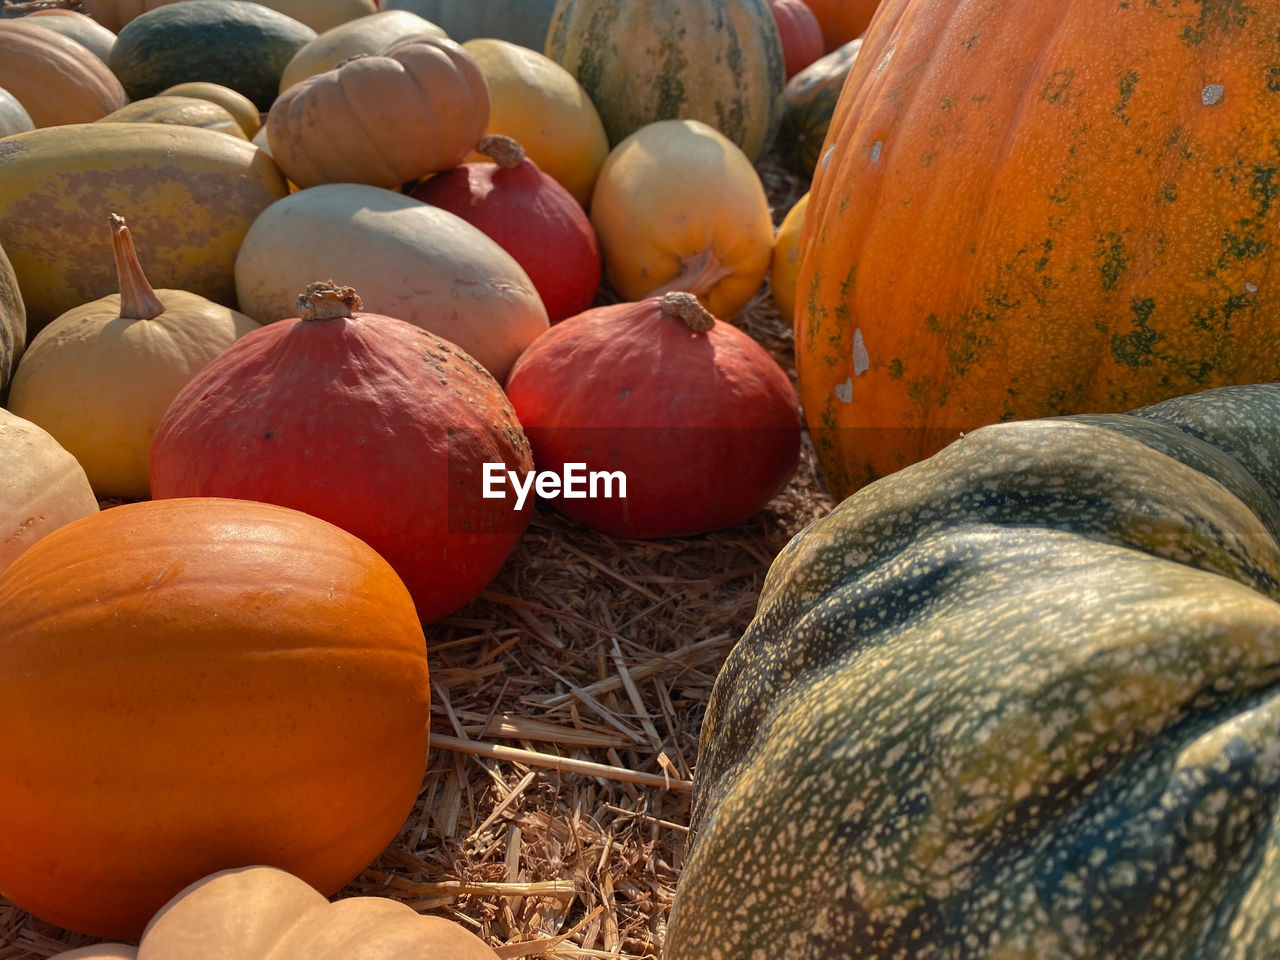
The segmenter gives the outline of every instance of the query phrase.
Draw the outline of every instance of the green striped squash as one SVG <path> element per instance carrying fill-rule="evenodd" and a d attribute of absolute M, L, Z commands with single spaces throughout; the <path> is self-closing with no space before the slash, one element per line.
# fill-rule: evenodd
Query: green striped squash
<path fill-rule="evenodd" d="M 702 728 L 687 857 L 666 939 L 665 960 L 784 958 L 1026 960 L 1262 960 L 1280 953 L 1280 384 L 1220 388 L 1124 414 L 1011 422 L 979 428 L 932 456 L 860 490 L 793 540 L 770 569 L 755 618 L 718 677 Z"/>
<path fill-rule="evenodd" d="M 839 47 L 810 64 L 791 78 L 785 86 L 779 127 L 775 142 L 779 157 L 785 168 L 798 176 L 812 178 L 841 89 L 862 45 L 862 38 L 857 38 Z"/>
<path fill-rule="evenodd" d="M 565 67 L 581 84 L 599 112 L 612 146 L 642 126 L 659 120 L 694 119 L 713 126 L 755 160 L 772 141 L 777 127 L 785 78 L 784 59 L 778 31 L 765 0 L 558 0 L 547 35 L 545 55 Z"/>
<path fill-rule="evenodd" d="M 282 13 L 250 0 L 186 0 L 151 9 L 129 21 L 119 32 L 108 63 L 132 100 L 154 96 L 175 84 L 202 80 L 226 86 L 248 97 L 264 113 L 277 95 L 281 74 L 296 52 L 318 35 L 315 30 Z"/>

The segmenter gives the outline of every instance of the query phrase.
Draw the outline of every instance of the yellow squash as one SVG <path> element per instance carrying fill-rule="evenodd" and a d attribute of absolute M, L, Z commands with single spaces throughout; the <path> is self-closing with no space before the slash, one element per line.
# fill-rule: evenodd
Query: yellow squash
<path fill-rule="evenodd" d="M 799 267 L 799 241 L 810 194 L 806 192 L 793 205 L 784 217 L 774 238 L 770 270 L 770 283 L 772 295 L 782 318 L 790 325 L 794 322 L 796 295 L 796 279 Z"/>
<path fill-rule="evenodd" d="M 237 120 L 247 139 L 251 139 L 259 130 L 261 123 L 260 114 L 255 104 L 243 94 L 224 85 L 208 81 L 190 81 L 177 84 L 162 91 L 158 96 L 180 96 L 208 100 L 224 108 Z"/>
<path fill-rule="evenodd" d="M 159 123 L 197 127 L 222 133 L 244 140 L 249 140 L 238 120 L 225 108 L 211 100 L 186 96 L 158 95 L 137 100 L 107 115 L 101 122 Z"/>

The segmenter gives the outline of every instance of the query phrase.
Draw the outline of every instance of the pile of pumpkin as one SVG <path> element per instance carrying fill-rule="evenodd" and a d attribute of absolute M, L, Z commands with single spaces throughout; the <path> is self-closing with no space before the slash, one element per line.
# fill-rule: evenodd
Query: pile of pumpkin
<path fill-rule="evenodd" d="M 729 321 L 773 279 L 788 310 L 799 221 L 778 233 L 754 161 L 776 141 L 786 78 L 837 48 L 845 53 L 875 5 L 816 4 L 832 34 L 801 1 L 499 4 L 354 0 L 38 0 L 4 6 L 0 29 L 0 701 L 0 893 L 44 920 L 101 937 L 145 938 L 141 956 L 193 956 L 193 929 L 231 928 L 236 956 L 276 937 L 298 956 L 317 957 L 324 939 L 379 925 L 388 950 L 455 937 L 449 956 L 490 956 L 479 940 L 372 903 L 315 916 L 315 907 L 369 864 L 398 831 L 419 792 L 428 744 L 429 694 L 423 626 L 464 606 L 494 577 L 527 527 L 544 476 L 576 463 L 626 483 L 626 495 L 554 501 L 574 521 L 622 537 L 669 537 L 723 529 L 755 514 L 787 483 L 798 462 L 801 417 L 793 383 L 767 352 Z M 672 66 L 617 38 L 642 36 L 681 55 Z M 279 902 L 280 915 L 236 914 L 244 899 Z M 101 946 L 65 956 L 133 956 L 132 948 Z"/>

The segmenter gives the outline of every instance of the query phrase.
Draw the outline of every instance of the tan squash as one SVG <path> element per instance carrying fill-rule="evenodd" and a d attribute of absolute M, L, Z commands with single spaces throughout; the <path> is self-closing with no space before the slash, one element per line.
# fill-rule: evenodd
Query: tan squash
<path fill-rule="evenodd" d="M 485 135 L 502 134 L 517 140 L 540 169 L 563 185 L 585 208 L 589 206 L 592 189 L 610 146 L 599 113 L 580 84 L 564 67 L 538 52 L 503 39 L 478 38 L 464 42 L 463 47 L 475 60 L 485 77 L 490 92 L 490 114 Z M 468 159 L 479 159 L 478 153 Z"/>
<path fill-rule="evenodd" d="M 443 29 L 416 14 L 402 10 L 385 10 L 342 23 L 325 31 L 299 49 L 284 69 L 280 82 L 280 91 L 311 76 L 336 67 L 341 61 L 353 56 L 379 54 L 394 42 L 406 39 L 433 37 L 448 39 Z"/>
<path fill-rule="evenodd" d="M 4 570 L 27 547 L 48 532 L 66 523 L 98 511 L 99 506 L 83 468 L 46 430 L 4 408 L 0 408 L 0 571 Z"/>
<path fill-rule="evenodd" d="M 0 86 L 8 91 L 21 103 L 36 127 L 94 121 L 129 102 L 124 89 L 106 64 L 87 47 L 73 39 L 40 25 L 29 17 L 13 20 L 0 20 Z"/>
<path fill-rule="evenodd" d="M 318 275 L 359 289 L 365 310 L 409 321 L 463 348 L 501 382 L 517 357 L 549 324 L 545 307 L 527 273 L 495 241 L 455 215 L 394 191 L 357 184 L 328 184 L 301 190 L 263 210 L 247 233 L 236 261 L 236 287 L 241 310 L 263 323 L 296 316 L 297 297 Z"/>
<path fill-rule="evenodd" d="M 48 8 L 33 11 L 27 15 L 34 22 L 69 37 L 87 47 L 101 60 L 106 63 L 116 39 L 115 34 L 86 14 L 72 9 Z"/>
<path fill-rule="evenodd" d="M 285 89 L 272 105 L 265 122 L 272 155 L 289 180 L 304 188 L 324 183 L 351 182 L 398 189 L 410 181 L 459 164 L 470 154 L 483 134 L 490 113 L 486 80 L 474 60 L 461 46 L 446 38 L 419 38 L 395 43 L 380 55 L 354 58 Z"/>
<path fill-rule="evenodd" d="M 221 133 L 243 140 L 249 140 L 237 119 L 226 109 L 210 100 L 191 97 L 170 95 L 149 97 L 134 101 L 104 117 L 102 122 L 115 122 L 156 123 L 196 127 Z"/>
<path fill-rule="evenodd" d="M 757 293 L 770 266 L 773 237 L 772 219 L 762 183 L 748 157 L 726 137 L 698 120 L 669 120 L 646 125 L 617 145 L 605 160 L 593 193 L 590 216 L 601 243 L 607 279 L 624 298 L 632 301 L 670 291 L 693 292 L 714 316 L 729 319 Z"/>
<path fill-rule="evenodd" d="M 95 493 L 101 497 L 144 498 L 149 495 L 148 469 L 151 439 L 170 402 L 190 378 L 245 333 L 259 326 L 250 317 L 182 290 L 153 290 L 143 273 L 123 218 L 111 217 L 112 241 L 121 292 L 84 305 L 59 316 L 35 337 L 21 359 L 11 387 L 10 411 L 43 427 L 82 464 Z"/>
<path fill-rule="evenodd" d="M 176 84 L 160 92 L 159 96 L 181 96 L 207 100 L 224 108 L 236 119 L 247 139 L 252 139 L 261 127 L 260 113 L 255 105 L 249 98 L 235 90 L 221 84 L 205 81 L 190 81 Z"/>

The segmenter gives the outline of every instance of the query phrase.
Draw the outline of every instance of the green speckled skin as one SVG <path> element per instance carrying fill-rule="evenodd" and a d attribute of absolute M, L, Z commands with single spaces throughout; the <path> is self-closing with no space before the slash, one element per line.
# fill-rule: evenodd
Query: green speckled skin
<path fill-rule="evenodd" d="M 1264 470 L 1280 452 L 1280 385 L 1221 388 L 1121 415 L 1013 422 L 978 429 L 939 453 L 859 491 L 792 541 L 770 570 L 755 619 L 727 662 L 707 707 L 696 774 L 689 852 L 669 927 L 664 960 L 1157 960 L 1271 960 L 1280 955 L 1280 578 L 1275 471 Z"/>

